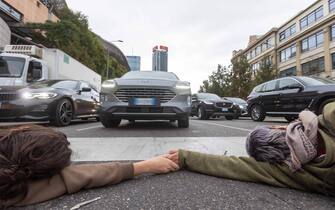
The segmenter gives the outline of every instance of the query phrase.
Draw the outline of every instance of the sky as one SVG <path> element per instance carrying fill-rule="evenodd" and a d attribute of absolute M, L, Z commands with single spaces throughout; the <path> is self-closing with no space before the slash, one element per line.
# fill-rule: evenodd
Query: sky
<path fill-rule="evenodd" d="M 216 69 L 218 64 L 229 66 L 233 50 L 243 49 L 247 46 L 250 35 L 262 35 L 274 27 L 279 27 L 299 12 L 312 4 L 316 0 L 187 0 L 66 0 L 70 8 L 75 11 L 80 11 L 88 16 L 91 30 L 98 34 L 108 41 L 123 40 L 123 43 L 114 43 L 122 50 L 125 55 L 134 55 L 141 56 L 141 70 L 152 70 L 152 48 L 157 45 L 164 45 L 169 47 L 169 53 L 168 68 L 170 72 L 174 72 L 180 79 L 191 82 L 192 91 L 196 93 L 204 80 Z"/>

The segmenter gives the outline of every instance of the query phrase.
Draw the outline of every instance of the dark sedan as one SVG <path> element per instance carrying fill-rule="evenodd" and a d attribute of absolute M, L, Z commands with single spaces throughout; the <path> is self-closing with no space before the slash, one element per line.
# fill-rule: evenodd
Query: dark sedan
<path fill-rule="evenodd" d="M 88 83 L 82 81 L 66 80 L 46 80 L 48 81 L 37 82 L 25 87 L 0 87 L 0 120 L 28 119 L 31 120 L 48 120 L 56 126 L 65 126 L 69 125 L 72 119 L 77 118 L 85 119 L 93 117 L 98 117 L 99 103 L 96 97 L 96 91 L 90 87 Z"/>
<path fill-rule="evenodd" d="M 237 117 L 235 118 L 242 117 L 246 117 L 251 116 L 248 113 L 247 106 L 248 108 L 248 106 L 247 102 L 243 99 L 235 97 L 225 97 L 222 99 L 226 100 L 230 100 L 229 101 L 233 102 L 234 106 L 238 109 L 238 113 L 239 113 Z"/>
<path fill-rule="evenodd" d="M 223 116 L 228 120 L 232 120 L 238 116 L 238 111 L 231 101 L 222 99 L 218 96 L 214 94 L 208 93 L 197 93 L 199 94 L 194 94 L 192 97 L 192 109 L 191 116 L 198 116 L 198 118 L 202 120 L 206 120 L 212 117 L 213 118 Z"/>

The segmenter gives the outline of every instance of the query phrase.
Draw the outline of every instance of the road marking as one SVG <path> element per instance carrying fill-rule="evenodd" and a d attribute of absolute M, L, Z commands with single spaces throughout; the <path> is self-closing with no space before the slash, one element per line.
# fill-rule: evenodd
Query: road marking
<path fill-rule="evenodd" d="M 198 121 L 194 120 L 191 122 L 196 122 L 204 124 L 213 125 L 220 126 L 222 127 L 234 129 L 248 132 L 250 132 L 253 130 L 242 128 L 230 126 L 225 125 L 216 123 L 202 121 Z"/>
<path fill-rule="evenodd" d="M 227 150 L 228 155 L 243 156 L 247 156 L 245 148 L 245 136 L 241 137 L 118 137 L 96 138 L 69 138 L 71 148 L 73 151 L 72 161 L 111 161 L 134 160 L 142 160 L 166 153 L 170 150 L 175 149 L 185 149 L 200 152 L 219 155 L 224 155 Z"/>
<path fill-rule="evenodd" d="M 104 126 L 101 125 L 97 125 L 99 126 L 93 126 L 85 128 L 77 129 L 75 130 L 79 131 L 82 131 L 89 130 L 97 128 L 101 128 Z"/>

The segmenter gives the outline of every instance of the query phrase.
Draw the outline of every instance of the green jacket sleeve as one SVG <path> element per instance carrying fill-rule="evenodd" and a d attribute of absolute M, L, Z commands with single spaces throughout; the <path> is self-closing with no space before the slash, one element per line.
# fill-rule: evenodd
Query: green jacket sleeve
<path fill-rule="evenodd" d="M 302 171 L 296 172 L 293 174 L 285 164 L 276 165 L 263 162 L 259 162 L 252 158 L 244 157 L 235 157 L 221 156 L 205 154 L 183 150 L 179 150 L 179 163 L 181 167 L 191 171 L 198 172 L 204 174 L 236 180 L 250 182 L 262 183 L 279 187 L 288 187 L 302 190 L 315 191 L 315 185 L 320 185 L 320 180 L 309 173 Z"/>

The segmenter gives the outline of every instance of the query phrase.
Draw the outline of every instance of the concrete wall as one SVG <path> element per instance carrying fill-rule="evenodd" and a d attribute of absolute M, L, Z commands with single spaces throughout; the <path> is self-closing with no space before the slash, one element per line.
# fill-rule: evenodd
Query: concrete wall
<path fill-rule="evenodd" d="M 43 23 L 47 21 L 48 20 L 54 21 L 54 22 L 59 20 L 54 14 L 50 14 L 48 8 L 38 0 L 5 0 L 6 2 L 23 14 L 23 22 L 28 23 L 26 22 L 39 23 Z"/>
<path fill-rule="evenodd" d="M 4 20 L 0 18 L 0 49 L 4 47 L 6 45 L 10 44 L 11 33 L 9 28 L 8 26 L 4 21 Z"/>

